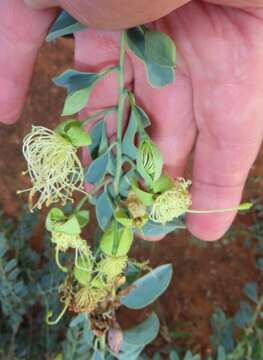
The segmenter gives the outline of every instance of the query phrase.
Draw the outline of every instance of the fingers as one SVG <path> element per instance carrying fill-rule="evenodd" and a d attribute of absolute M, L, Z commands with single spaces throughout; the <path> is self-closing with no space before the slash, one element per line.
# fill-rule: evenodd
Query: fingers
<path fill-rule="evenodd" d="M 17 120 L 22 110 L 33 69 L 33 67 L 38 50 L 41 45 L 47 31 L 56 13 L 50 10 L 34 11 L 30 9 L 20 0 L 1 0 L 0 9 L 0 16 L 1 18 L 0 27 L 0 102 L 1 114 L 0 121 L 6 123 L 11 124 Z"/>
<path fill-rule="evenodd" d="M 263 125 L 262 118 L 263 112 L 262 91 L 248 88 L 243 85 L 218 85 L 218 89 L 214 90 L 210 87 L 200 85 L 199 89 L 202 99 L 197 99 L 198 107 L 200 111 L 198 115 L 201 119 L 200 130 L 195 150 L 194 161 L 192 193 L 193 204 L 192 208 L 198 210 L 231 208 L 239 205 L 247 175 L 257 155 L 263 135 Z M 187 224 L 188 228 L 195 236 L 204 240 L 215 240 L 220 238 L 230 226 L 235 216 L 234 212 L 201 215 L 193 214 L 188 215 Z M 204 102 L 205 97 L 209 98 L 209 104 Z"/>

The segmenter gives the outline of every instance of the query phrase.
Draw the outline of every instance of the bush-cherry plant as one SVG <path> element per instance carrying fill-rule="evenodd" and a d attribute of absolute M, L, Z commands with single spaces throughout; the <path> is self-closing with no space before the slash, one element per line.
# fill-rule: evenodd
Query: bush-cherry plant
<path fill-rule="evenodd" d="M 184 227 L 182 219 L 187 212 L 201 212 L 191 209 L 190 181 L 182 178 L 173 179 L 163 172 L 163 159 L 157 146 L 151 139 L 145 130 L 150 124 L 149 116 L 137 105 L 133 92 L 125 87 L 125 56 L 128 49 L 144 62 L 150 87 L 162 87 L 174 82 L 174 70 L 176 63 L 176 49 L 172 40 L 165 33 L 148 29 L 143 25 L 120 32 L 120 41 L 119 64 L 115 67 L 106 68 L 97 73 L 68 70 L 54 79 L 56 85 L 65 87 L 68 92 L 64 105 L 62 116 L 70 116 L 53 130 L 35 125 L 23 141 L 23 152 L 28 164 L 27 172 L 32 180 L 32 188 L 24 191 L 29 191 L 29 203 L 31 210 L 56 204 L 62 207 L 51 207 L 46 220 L 46 228 L 50 232 L 57 266 L 66 275 L 59 289 L 59 296 L 62 307 L 61 313 L 54 318 L 51 309 L 47 315 L 47 323 L 56 324 L 67 310 L 76 314 L 84 313 L 95 336 L 93 342 L 94 354 L 102 359 L 112 356 L 122 359 L 136 359 L 145 345 L 151 341 L 158 334 L 159 324 L 157 316 L 153 313 L 138 327 L 125 333 L 121 330 L 116 318 L 116 310 L 122 305 L 135 309 L 147 306 L 165 291 L 169 284 L 172 274 L 172 267 L 168 263 L 150 271 L 147 262 L 139 263 L 128 256 L 136 233 L 146 236 L 165 234 L 179 228 Z M 112 71 L 118 75 L 119 98 L 117 106 L 94 113 L 82 121 L 78 120 L 77 114 L 87 105 L 89 96 L 95 84 Z M 48 41 L 85 28 L 66 13 L 62 12 L 52 27 L 48 36 Z M 89 224 L 89 212 L 85 207 L 87 201 L 94 206 L 99 229 L 99 238 L 98 245 L 92 248 L 90 243 L 82 236 L 82 231 Z M 116 136 L 109 141 L 106 122 L 109 113 L 116 113 L 117 129 Z M 83 168 L 78 156 L 78 149 L 86 147 L 92 160 L 87 168 Z M 73 202 L 73 194 L 76 190 L 84 196 L 70 211 L 64 212 L 63 206 Z M 130 110 L 128 124 L 124 126 L 124 110 L 128 106 Z M 84 186 L 85 182 L 93 185 L 92 191 L 87 192 Z M 237 209 L 247 209 L 251 204 L 244 204 Z M 91 129 L 89 134 L 85 128 L 88 123 Z M 142 272 L 148 273 L 140 278 Z"/>

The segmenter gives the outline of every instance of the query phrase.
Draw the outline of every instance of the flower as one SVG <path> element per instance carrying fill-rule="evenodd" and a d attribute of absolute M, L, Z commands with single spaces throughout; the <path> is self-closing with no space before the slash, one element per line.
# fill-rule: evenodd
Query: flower
<path fill-rule="evenodd" d="M 82 166 L 77 155 L 77 148 L 68 140 L 57 133 L 51 130 L 41 126 L 33 126 L 31 132 L 24 138 L 23 145 L 23 154 L 27 162 L 28 170 L 24 173 L 29 173 L 33 186 L 29 189 L 20 192 L 30 191 L 29 198 L 29 203 L 32 211 L 35 208 L 41 209 L 44 203 L 48 206 L 53 203 L 60 202 L 63 204 L 68 200 L 72 201 L 72 194 L 74 190 L 83 190 L 84 176 Z M 34 206 L 32 205 L 34 197 L 36 193 L 41 193 Z"/>
<path fill-rule="evenodd" d="M 92 271 L 92 268 L 94 260 L 92 253 L 85 239 L 83 239 L 78 235 L 67 234 L 62 232 L 53 231 L 51 234 L 51 242 L 56 244 L 56 261 L 58 266 L 62 271 L 66 272 L 68 270 L 60 264 L 59 257 L 59 251 L 66 252 L 70 248 L 75 249 L 75 266 L 80 269 L 87 271 Z M 84 261 L 80 263 L 85 263 L 85 269 L 80 265 L 78 259 L 79 255 Z"/>
<path fill-rule="evenodd" d="M 165 191 L 156 197 L 153 203 L 150 213 L 150 219 L 155 222 L 161 223 L 165 223 L 170 221 L 186 213 L 192 203 L 190 193 L 188 188 L 191 184 L 191 180 L 186 180 L 182 178 L 178 178 L 174 183 L 173 187 Z"/>
<path fill-rule="evenodd" d="M 87 312 L 89 313 L 95 310 L 98 304 L 106 299 L 107 295 L 107 291 L 102 288 L 95 288 L 83 287 L 75 294 L 74 303 L 75 301 L 74 311 L 78 313 L 81 312 Z"/>
<path fill-rule="evenodd" d="M 123 271 L 126 267 L 128 262 L 128 257 L 126 256 L 105 256 L 98 262 L 96 270 L 98 271 L 99 275 L 102 279 L 106 278 L 106 281 L 114 282 L 114 281 Z"/>

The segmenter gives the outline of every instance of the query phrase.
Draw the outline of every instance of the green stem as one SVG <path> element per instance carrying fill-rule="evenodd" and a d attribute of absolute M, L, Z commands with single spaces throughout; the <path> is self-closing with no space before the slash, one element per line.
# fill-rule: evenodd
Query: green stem
<path fill-rule="evenodd" d="M 122 165 L 122 151 L 121 147 L 123 127 L 123 117 L 126 95 L 127 97 L 127 91 L 125 90 L 124 67 L 125 53 L 126 35 L 125 31 L 122 31 L 120 41 L 120 50 L 119 73 L 119 97 L 117 117 L 117 134 L 116 141 L 117 145 L 116 158 L 116 172 L 114 182 L 114 191 L 117 197 L 119 193 L 119 184 L 121 175 Z"/>

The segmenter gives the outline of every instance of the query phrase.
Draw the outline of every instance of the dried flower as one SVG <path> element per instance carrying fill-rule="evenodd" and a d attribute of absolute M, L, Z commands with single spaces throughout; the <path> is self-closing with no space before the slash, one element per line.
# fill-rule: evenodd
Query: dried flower
<path fill-rule="evenodd" d="M 59 134 L 51 130 L 41 126 L 33 126 L 31 132 L 24 138 L 23 145 L 23 155 L 27 161 L 28 167 L 27 173 L 29 173 L 33 186 L 29 189 L 17 192 L 30 191 L 29 198 L 29 202 L 31 209 L 37 208 L 40 209 L 44 203 L 48 206 L 53 203 L 61 202 L 63 205 L 68 200 L 72 201 L 72 194 L 74 190 L 83 190 L 84 176 L 82 166 L 77 155 L 77 148 Z M 33 198 L 37 192 L 41 195 L 33 206 Z"/>
<path fill-rule="evenodd" d="M 186 213 L 189 208 L 192 204 L 191 197 L 188 187 L 191 185 L 191 181 L 182 178 L 178 178 L 175 182 L 173 187 L 157 196 L 152 206 L 150 214 L 150 219 L 155 222 L 161 223 L 165 223 L 170 221 Z"/>
<path fill-rule="evenodd" d="M 75 302 L 74 311 L 77 312 L 91 312 L 95 310 L 98 304 L 106 299 L 107 295 L 107 291 L 102 288 L 93 288 L 85 287 L 83 288 L 82 288 L 76 293 L 74 301 Z"/>

